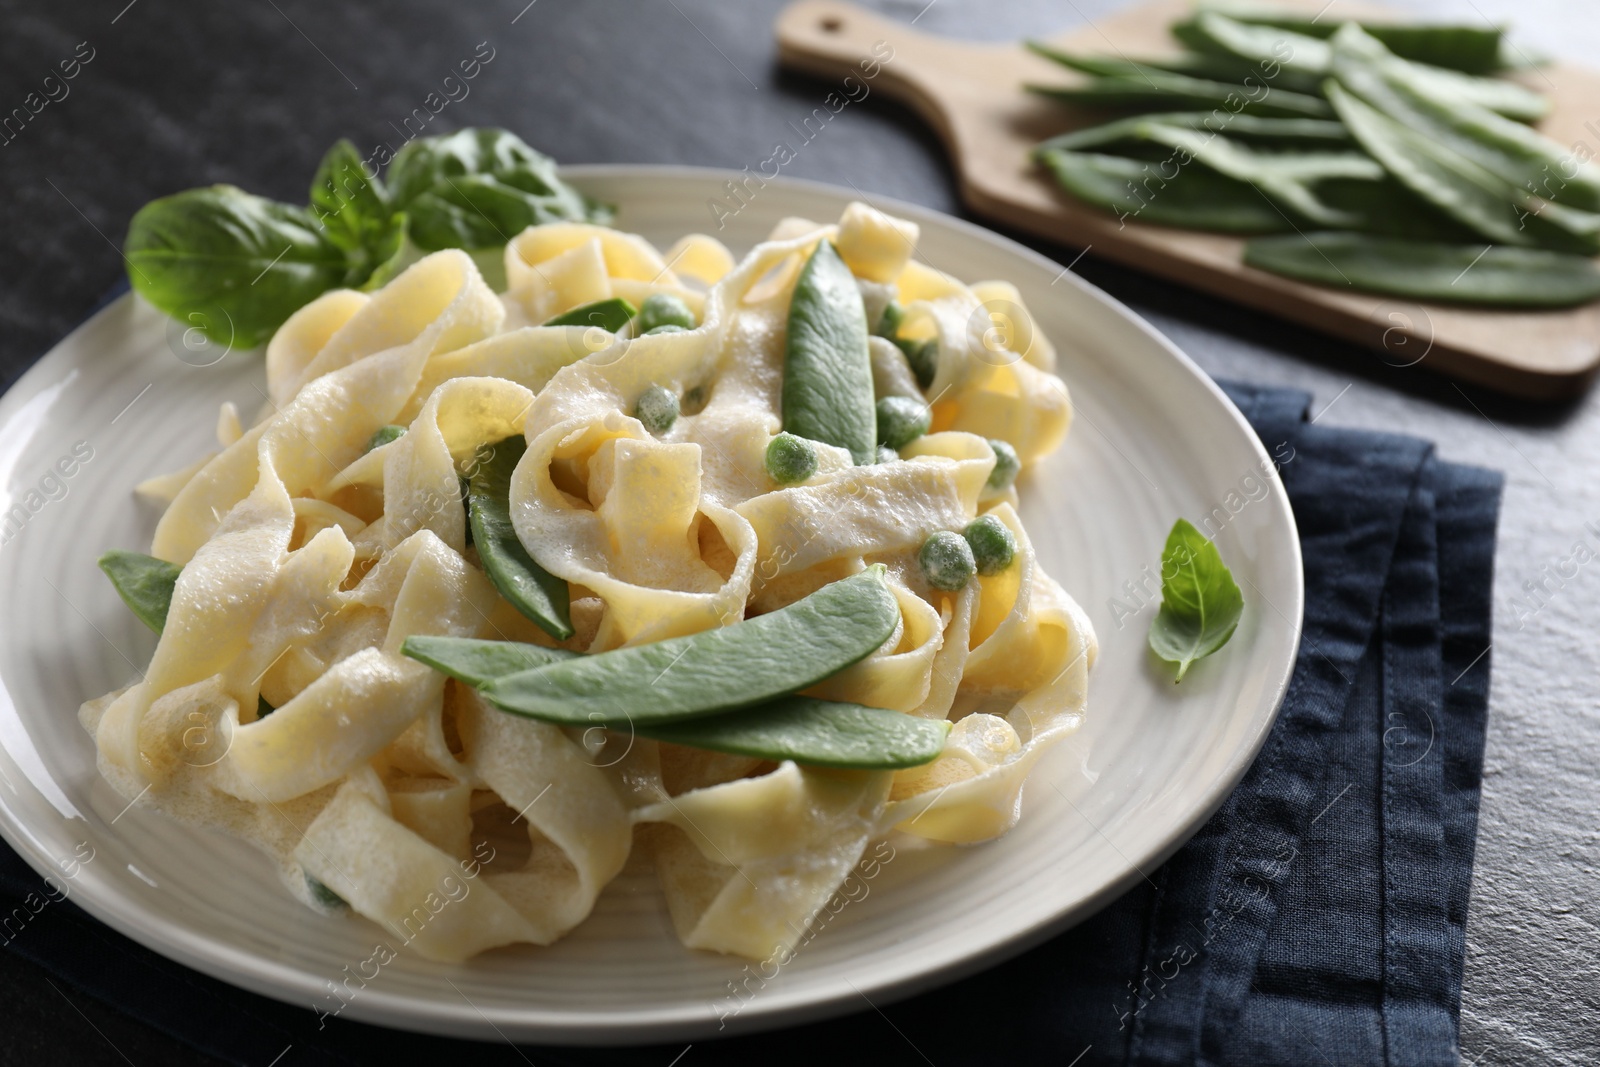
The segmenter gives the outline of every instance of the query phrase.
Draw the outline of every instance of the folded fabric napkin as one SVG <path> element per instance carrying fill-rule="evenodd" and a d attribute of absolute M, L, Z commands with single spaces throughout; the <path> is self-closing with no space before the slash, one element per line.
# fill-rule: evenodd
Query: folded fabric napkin
<path fill-rule="evenodd" d="M 1070 931 L 997 967 L 910 1000 L 869 1005 L 856 1015 L 776 1033 L 653 1048 L 589 1050 L 470 1045 L 330 1019 L 227 986 L 147 951 L 67 904 L 43 909 L 6 945 L 67 981 L 228 1063 L 280 1065 L 471 1056 L 476 1064 L 525 1063 L 705 1065 L 871 1058 L 890 1063 L 1207 1064 L 1455 1064 L 1464 931 L 1476 826 L 1488 692 L 1492 564 L 1501 480 L 1497 473 L 1437 461 L 1429 443 L 1409 437 L 1326 428 L 1306 422 L 1309 394 L 1225 384 L 1270 450 L 1287 441 L 1294 455 L 1280 470 L 1299 525 L 1305 566 L 1306 610 L 1299 657 L 1282 711 L 1259 757 L 1228 801 L 1188 844 L 1118 901 Z M 11 850 L 0 848 L 0 909 L 7 913 L 43 883 Z"/>

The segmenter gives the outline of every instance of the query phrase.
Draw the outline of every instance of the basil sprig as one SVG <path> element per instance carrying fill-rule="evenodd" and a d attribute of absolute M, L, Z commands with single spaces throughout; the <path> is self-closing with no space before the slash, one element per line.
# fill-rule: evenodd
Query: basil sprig
<path fill-rule="evenodd" d="M 1150 647 L 1160 658 L 1177 664 L 1176 681 L 1180 681 L 1194 662 L 1217 651 L 1230 639 L 1242 616 L 1243 601 L 1241 592 L 1213 543 L 1189 522 L 1179 518 L 1170 531 L 1162 557 L 1163 601 L 1147 635 Z"/>
<path fill-rule="evenodd" d="M 412 140 L 397 153 L 384 180 L 368 169 L 349 140 L 336 142 L 319 164 L 305 207 L 281 203 L 224 184 L 189 190 L 149 202 L 132 218 L 124 246 L 132 287 L 153 305 L 217 343 L 236 349 L 263 344 L 292 313 L 331 288 L 381 285 L 421 253 L 447 248 L 496 249 L 528 226 L 557 221 L 609 222 L 611 209 L 591 202 L 557 176 L 555 163 L 506 130 L 468 128 L 450 135 Z"/>

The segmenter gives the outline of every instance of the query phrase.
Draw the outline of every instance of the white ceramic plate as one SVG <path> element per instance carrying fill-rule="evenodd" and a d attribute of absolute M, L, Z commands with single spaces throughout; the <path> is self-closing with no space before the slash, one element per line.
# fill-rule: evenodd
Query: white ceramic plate
<path fill-rule="evenodd" d="M 1102 641 L 1085 728 L 1044 757 L 1026 786 L 1021 824 L 1003 839 L 975 847 L 902 850 L 773 979 L 752 981 L 736 1015 L 729 994 L 745 962 L 681 948 L 648 872 L 630 868 L 603 894 L 593 916 L 556 947 L 498 950 L 456 967 L 404 955 L 386 966 L 343 1009 L 348 1018 L 439 1033 L 570 1043 L 628 1043 L 736 1033 L 879 1005 L 997 961 L 1087 917 L 1172 853 L 1218 806 L 1246 769 L 1271 725 L 1295 660 L 1304 593 L 1294 518 L 1266 453 L 1236 409 L 1182 353 L 1125 308 L 1049 260 L 979 228 L 908 204 L 884 201 L 878 206 L 921 223 L 920 257 L 964 280 L 1011 280 L 1058 349 L 1078 415 L 1065 447 L 1021 484 L 1022 513 L 1047 569 L 1089 611 Z M 266 859 L 238 841 L 177 826 L 139 802 L 131 805 L 97 777 L 93 745 L 76 720 L 79 702 L 133 681 L 153 651 L 153 636 L 124 608 L 93 562 L 104 548 L 147 548 L 157 515 L 130 492 L 137 480 L 187 464 L 211 447 L 219 402 L 255 412 L 265 377 L 259 358 L 234 356 L 206 368 L 183 362 L 181 329 L 132 297 L 118 299 L 56 346 L 0 400 L 0 511 L 10 508 L 0 560 L 0 833 L 98 919 L 166 956 L 238 985 L 309 1008 L 337 1009 L 325 986 L 357 970 L 383 932 L 363 920 L 318 917 L 287 896 Z M 1180 515 L 1197 522 L 1215 509 L 1227 520 L 1216 540 L 1245 594 L 1245 617 L 1229 646 L 1175 686 L 1144 648 L 1151 605 L 1129 620 L 1110 603 L 1154 572 L 1169 525 Z M 616 224 L 665 247 L 686 231 L 712 232 L 742 255 L 786 214 L 831 222 L 854 196 L 841 189 L 787 180 L 770 182 L 719 232 L 707 202 L 723 198 L 729 173 L 682 168 L 579 167 L 564 172 L 592 195 L 620 206 Z"/>

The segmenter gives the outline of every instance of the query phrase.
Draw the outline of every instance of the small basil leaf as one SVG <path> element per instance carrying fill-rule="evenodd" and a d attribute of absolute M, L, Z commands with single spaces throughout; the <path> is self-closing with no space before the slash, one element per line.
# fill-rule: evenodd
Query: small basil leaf
<path fill-rule="evenodd" d="M 141 553 L 122 550 L 109 550 L 99 558 L 98 565 L 111 581 L 119 595 L 136 616 L 158 635 L 162 632 L 181 567 Z"/>
<path fill-rule="evenodd" d="M 373 292 L 385 285 L 426 254 L 407 238 L 408 216 L 403 211 L 392 216 L 383 235 L 383 242 L 372 250 L 373 262 L 372 272 L 359 287 L 362 291 Z"/>
<path fill-rule="evenodd" d="M 186 191 L 145 204 L 132 218 L 124 246 L 132 288 L 157 308 L 199 330 L 216 343 L 243 349 L 261 345 L 295 311 L 328 290 L 346 284 L 352 268 L 346 252 L 325 233 L 308 210 L 254 196 L 232 186 L 218 185 Z"/>
<path fill-rule="evenodd" d="M 499 246 L 530 225 L 556 221 L 609 221 L 610 210 L 592 203 L 558 177 L 554 161 L 533 149 L 511 133 L 496 129 L 467 129 L 447 136 L 415 139 L 399 151 L 388 172 L 392 206 L 410 215 L 409 237 L 420 248 L 429 251 L 447 247 L 476 248 Z"/>
<path fill-rule="evenodd" d="M 369 175 L 353 144 L 348 139 L 340 139 L 322 158 L 312 182 L 309 199 L 312 214 L 326 227 L 331 239 L 347 247 L 364 248 L 373 246 L 389 227 L 391 213 L 383 184 L 376 174 Z"/>
<path fill-rule="evenodd" d="M 1243 596 L 1215 547 L 1189 521 L 1179 518 L 1169 534 L 1162 557 L 1163 601 L 1156 618 L 1152 622 L 1148 637 L 1150 647 L 1161 659 L 1178 664 L 1176 680 L 1180 681 L 1195 661 L 1216 652 L 1230 639 L 1243 613 Z"/>

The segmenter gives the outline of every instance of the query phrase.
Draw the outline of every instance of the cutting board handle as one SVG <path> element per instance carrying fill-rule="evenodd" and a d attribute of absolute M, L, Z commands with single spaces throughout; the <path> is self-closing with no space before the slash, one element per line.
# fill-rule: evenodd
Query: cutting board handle
<path fill-rule="evenodd" d="M 960 152 L 957 137 L 938 77 L 939 71 L 957 69 L 974 61 L 970 47 L 925 33 L 842 0 L 800 0 L 784 9 L 774 27 L 781 65 L 821 77 L 842 79 L 850 75 L 911 107 L 938 132 L 952 153 Z M 848 85 L 841 90 L 853 94 L 861 91 Z"/>

